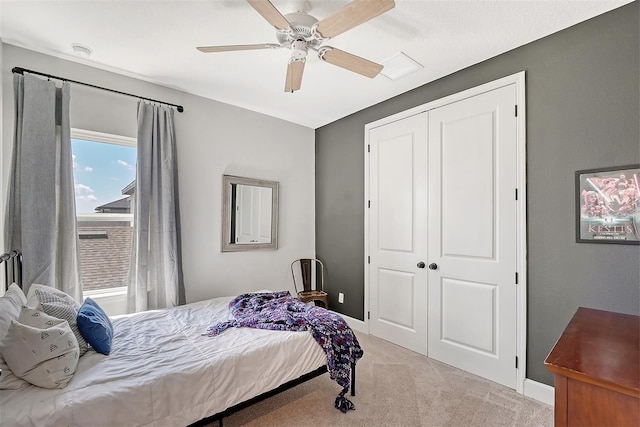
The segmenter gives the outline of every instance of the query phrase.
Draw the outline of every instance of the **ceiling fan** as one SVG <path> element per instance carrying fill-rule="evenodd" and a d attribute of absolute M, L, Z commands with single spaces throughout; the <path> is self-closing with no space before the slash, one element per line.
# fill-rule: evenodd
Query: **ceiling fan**
<path fill-rule="evenodd" d="M 282 15 L 269 0 L 246 0 L 250 5 L 271 24 L 275 27 L 278 43 L 196 47 L 200 51 L 206 53 L 251 50 L 289 48 L 292 53 L 288 63 L 284 92 L 293 92 L 300 89 L 306 59 L 309 48 L 317 53 L 319 58 L 324 61 L 370 78 L 376 77 L 384 66 L 338 49 L 322 45 L 325 41 L 338 35 L 390 10 L 395 7 L 394 0 L 354 0 L 328 17 L 320 21 L 307 13 L 299 12 Z"/>

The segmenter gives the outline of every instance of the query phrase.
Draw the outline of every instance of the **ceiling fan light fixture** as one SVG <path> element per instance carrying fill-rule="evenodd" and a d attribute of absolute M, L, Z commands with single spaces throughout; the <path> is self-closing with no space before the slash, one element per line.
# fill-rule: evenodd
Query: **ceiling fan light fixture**
<path fill-rule="evenodd" d="M 308 43 L 304 40 L 299 39 L 292 42 L 291 47 L 292 54 L 291 59 L 294 60 L 298 60 L 302 59 L 303 61 L 306 57 L 308 52 Z"/>

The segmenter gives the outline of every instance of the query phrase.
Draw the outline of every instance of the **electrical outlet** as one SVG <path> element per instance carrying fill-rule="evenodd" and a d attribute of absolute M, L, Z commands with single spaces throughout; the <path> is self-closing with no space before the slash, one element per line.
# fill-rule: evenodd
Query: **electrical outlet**
<path fill-rule="evenodd" d="M 340 292 L 338 295 L 338 302 L 342 304 L 343 302 L 344 304 L 344 294 Z"/>

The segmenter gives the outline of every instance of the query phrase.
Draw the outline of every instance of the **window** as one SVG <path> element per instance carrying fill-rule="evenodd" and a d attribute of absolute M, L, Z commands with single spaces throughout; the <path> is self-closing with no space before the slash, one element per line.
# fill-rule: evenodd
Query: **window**
<path fill-rule="evenodd" d="M 124 286 L 128 277 L 133 229 L 132 197 L 135 189 L 136 139 L 132 138 L 75 129 L 71 131 L 77 224 L 78 228 L 81 278 L 86 295 L 108 291 L 113 291 Z"/>

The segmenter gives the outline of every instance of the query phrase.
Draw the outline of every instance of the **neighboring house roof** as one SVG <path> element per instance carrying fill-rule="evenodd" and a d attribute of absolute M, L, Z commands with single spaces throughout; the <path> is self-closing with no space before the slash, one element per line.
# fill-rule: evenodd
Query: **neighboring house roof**
<path fill-rule="evenodd" d="M 136 180 L 134 180 L 121 190 L 121 194 L 129 196 L 97 207 L 94 210 L 99 213 L 131 213 L 131 196 L 134 194 L 136 186 Z"/>
<path fill-rule="evenodd" d="M 124 195 L 133 195 L 133 194 L 135 191 L 136 184 L 136 180 L 134 178 L 134 180 L 122 189 L 121 193 Z"/>
<path fill-rule="evenodd" d="M 131 197 L 129 196 L 97 207 L 96 206 L 95 211 L 99 213 L 129 213 L 131 209 Z"/>

